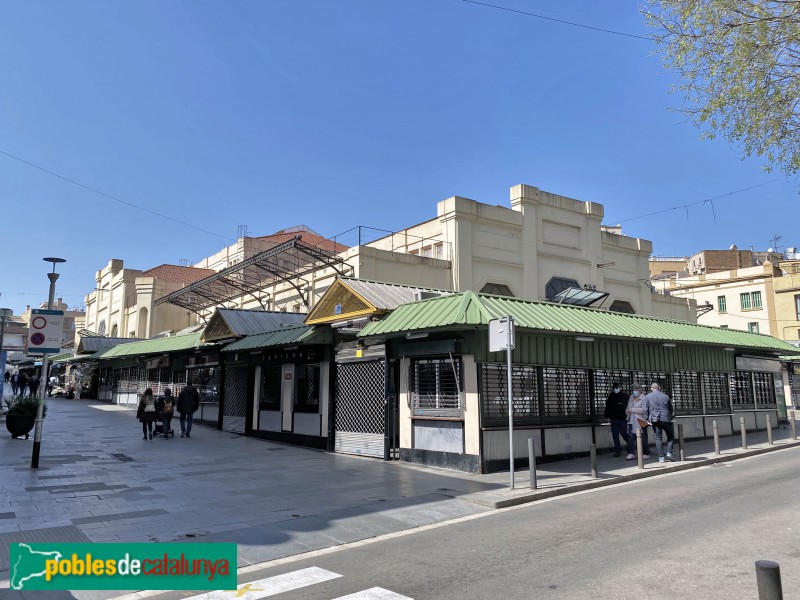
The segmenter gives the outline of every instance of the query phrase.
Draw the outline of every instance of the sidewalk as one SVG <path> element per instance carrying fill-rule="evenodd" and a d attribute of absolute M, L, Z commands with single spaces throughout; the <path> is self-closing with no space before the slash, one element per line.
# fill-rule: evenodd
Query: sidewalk
<path fill-rule="evenodd" d="M 0 424 L 0 588 L 7 587 L 9 542 L 169 542 L 173 541 L 232 542 L 239 544 L 239 567 L 540 499 L 797 445 L 788 426 L 774 430 L 775 447 L 766 446 L 767 432 L 748 433 L 749 450 L 741 451 L 739 436 L 722 438 L 722 456 L 714 457 L 712 440 L 686 443 L 686 462 L 660 464 L 652 458 L 641 471 L 636 462 L 601 454 L 598 458 L 598 479 L 591 479 L 589 458 L 545 464 L 538 467 L 539 490 L 529 490 L 528 470 L 516 472 L 516 490 L 509 490 L 509 474 L 474 475 L 293 447 L 196 426 L 190 438 L 142 440 L 141 428 L 131 409 L 85 400 L 48 399 L 48 413 L 44 423 L 40 469 L 30 470 L 32 440 L 12 440 Z M 48 597 L 95 599 L 114 597 L 124 592 L 76 592 Z"/>

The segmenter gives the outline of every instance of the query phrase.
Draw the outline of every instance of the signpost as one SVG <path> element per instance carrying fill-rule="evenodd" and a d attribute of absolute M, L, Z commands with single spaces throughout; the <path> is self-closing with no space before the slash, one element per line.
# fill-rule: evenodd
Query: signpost
<path fill-rule="evenodd" d="M 507 356 L 507 395 L 509 430 L 510 489 L 514 489 L 515 485 L 514 476 L 513 415 L 512 363 L 512 351 L 515 346 L 514 342 L 515 336 L 513 315 L 489 321 L 489 352 L 495 352 L 506 350 Z"/>
<path fill-rule="evenodd" d="M 46 354 L 51 353 L 56 354 L 60 352 L 62 341 L 64 311 L 60 310 L 32 309 L 28 333 L 28 354 Z"/>

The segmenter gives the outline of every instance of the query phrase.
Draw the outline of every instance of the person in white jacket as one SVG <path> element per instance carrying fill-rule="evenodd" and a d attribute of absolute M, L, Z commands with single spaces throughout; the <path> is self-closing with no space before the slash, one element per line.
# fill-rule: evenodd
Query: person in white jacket
<path fill-rule="evenodd" d="M 646 423 L 647 419 L 643 405 L 644 394 L 641 384 L 633 384 L 631 393 L 626 410 L 629 432 L 627 448 L 628 453 L 626 457 L 627 461 L 636 459 L 636 433 L 637 429 L 641 429 L 642 433 L 643 458 L 649 459 L 648 427 L 641 425 L 640 420 Z"/>

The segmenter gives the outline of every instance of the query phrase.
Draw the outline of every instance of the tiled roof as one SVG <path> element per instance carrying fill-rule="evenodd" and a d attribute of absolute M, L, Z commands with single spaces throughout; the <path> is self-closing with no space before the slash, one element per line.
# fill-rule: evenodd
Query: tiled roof
<path fill-rule="evenodd" d="M 517 328 L 545 332 L 594 335 L 615 338 L 630 338 L 643 341 L 656 340 L 661 342 L 694 343 L 777 351 L 800 354 L 800 350 L 784 341 L 767 335 L 655 318 L 545 302 L 531 301 L 475 293 L 470 291 L 403 305 L 380 321 L 370 323 L 358 334 L 364 337 L 440 329 L 461 329 L 488 325 L 489 321 L 509 315 L 513 316 Z"/>
<path fill-rule="evenodd" d="M 327 251 L 338 253 L 347 250 L 348 246 L 337 243 L 316 233 L 304 226 L 298 226 L 286 230 L 282 230 L 273 234 L 259 237 L 256 239 L 274 241 L 275 245 L 288 241 L 300 236 L 301 240 L 306 243 Z"/>
<path fill-rule="evenodd" d="M 208 269 L 168 264 L 163 264 L 142 272 L 141 276 L 146 277 L 154 277 L 163 280 L 188 285 L 216 273 L 213 269 Z"/>

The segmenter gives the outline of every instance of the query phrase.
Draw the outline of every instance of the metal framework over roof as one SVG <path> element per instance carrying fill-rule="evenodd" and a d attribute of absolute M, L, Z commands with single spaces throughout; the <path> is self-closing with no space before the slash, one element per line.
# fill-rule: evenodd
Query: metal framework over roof
<path fill-rule="evenodd" d="M 332 251 L 303 242 L 300 235 L 266 250 L 208 277 L 186 286 L 177 291 L 156 300 L 155 305 L 170 303 L 197 312 L 249 295 L 265 308 L 258 292 L 266 287 L 285 282 L 296 290 L 304 304 L 308 307 L 308 289 L 300 279 L 320 269 L 330 268 L 342 276 L 347 270 L 352 271 L 352 267 Z"/>

